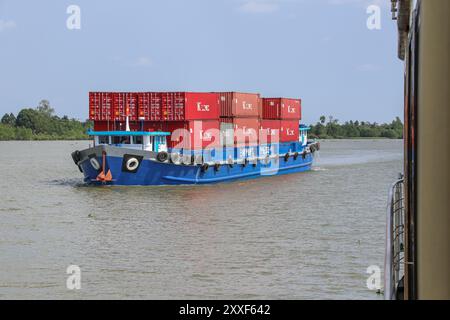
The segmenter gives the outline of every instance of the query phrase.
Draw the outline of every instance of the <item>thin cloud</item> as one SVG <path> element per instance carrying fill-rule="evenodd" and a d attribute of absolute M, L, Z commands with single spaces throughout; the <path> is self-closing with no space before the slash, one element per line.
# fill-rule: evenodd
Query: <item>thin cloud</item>
<path fill-rule="evenodd" d="M 133 66 L 138 67 L 148 67 L 152 66 L 152 62 L 150 58 L 149 57 L 141 56 L 143 57 L 139 57 L 133 64 Z"/>
<path fill-rule="evenodd" d="M 9 29 L 12 29 L 16 27 L 16 23 L 12 20 L 6 20 L 0 19 L 0 32 L 5 31 Z"/>
<path fill-rule="evenodd" d="M 243 13 L 256 14 L 263 14 L 272 13 L 279 10 L 279 5 L 277 2 L 273 1 L 258 1 L 254 0 L 252 1 L 248 1 L 238 7 L 238 11 Z"/>

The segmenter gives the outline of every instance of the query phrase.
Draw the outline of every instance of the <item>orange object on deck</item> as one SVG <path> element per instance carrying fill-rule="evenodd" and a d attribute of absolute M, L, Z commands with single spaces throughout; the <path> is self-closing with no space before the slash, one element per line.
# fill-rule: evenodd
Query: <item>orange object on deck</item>
<path fill-rule="evenodd" d="M 101 181 L 105 182 L 112 181 L 112 175 L 110 170 L 105 174 L 106 155 L 106 153 L 104 150 L 102 153 L 102 170 L 97 177 L 97 181 Z"/>

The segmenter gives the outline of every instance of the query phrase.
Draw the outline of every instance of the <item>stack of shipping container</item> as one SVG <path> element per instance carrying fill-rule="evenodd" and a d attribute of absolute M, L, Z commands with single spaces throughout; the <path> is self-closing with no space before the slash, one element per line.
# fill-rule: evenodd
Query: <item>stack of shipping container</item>
<path fill-rule="evenodd" d="M 297 99 L 275 98 L 260 98 L 259 94 L 231 92 L 217 92 L 205 93 L 183 92 L 90 92 L 89 97 L 89 117 L 94 123 L 94 130 L 99 131 L 125 130 L 127 116 L 132 131 L 165 131 L 174 133 L 168 142 L 169 148 L 180 147 L 187 149 L 197 149 L 212 148 L 221 145 L 225 145 L 230 147 L 244 145 L 256 145 L 261 142 L 259 138 L 260 134 L 266 134 L 269 138 L 262 138 L 263 142 L 271 142 L 272 133 L 279 129 L 279 142 L 289 142 L 298 140 L 299 130 L 299 121 L 301 117 L 301 101 Z M 185 129 L 190 135 L 186 137 L 177 134 L 177 129 Z"/>
<path fill-rule="evenodd" d="M 298 141 L 299 137 L 299 123 L 301 119 L 301 99 L 275 98 L 262 98 L 262 117 L 260 125 L 263 133 L 267 135 L 269 144 L 271 141 L 272 133 L 276 128 L 279 133 L 279 142 L 289 142 Z"/>

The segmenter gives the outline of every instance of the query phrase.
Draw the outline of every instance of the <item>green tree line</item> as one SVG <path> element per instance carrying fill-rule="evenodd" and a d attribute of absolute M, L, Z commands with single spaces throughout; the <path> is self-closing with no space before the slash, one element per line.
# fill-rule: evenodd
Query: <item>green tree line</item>
<path fill-rule="evenodd" d="M 91 123 L 87 122 L 82 122 L 75 119 L 69 119 L 67 116 L 59 117 L 54 114 L 54 110 L 50 105 L 49 101 L 43 99 L 35 109 L 29 108 L 22 109 L 16 116 L 12 113 L 6 114 L 1 118 L 0 127 L 0 140 L 79 140 L 88 139 L 86 132 Z M 348 121 L 342 124 L 330 115 L 327 120 L 326 116 L 321 116 L 319 120 L 315 125 L 311 125 L 310 137 L 322 139 L 335 138 L 384 138 L 399 139 L 403 138 L 403 125 L 399 117 L 387 124 L 380 124 L 361 121 Z"/>
<path fill-rule="evenodd" d="M 325 116 L 321 116 L 319 121 L 315 125 L 311 125 L 310 137 L 322 139 L 335 138 L 378 138 L 403 139 L 403 124 L 398 116 L 397 118 L 390 123 L 380 124 L 363 121 L 347 121 L 342 124 L 331 116 L 328 117 L 328 122 Z"/>
<path fill-rule="evenodd" d="M 54 114 L 54 110 L 50 105 L 49 101 L 43 99 L 36 108 L 24 108 L 16 116 L 12 113 L 6 114 L 1 118 L 0 127 L 0 140 L 79 140 L 88 139 L 86 133 L 89 123 L 79 121 L 75 119 L 70 119 L 66 116 L 60 117 Z"/>

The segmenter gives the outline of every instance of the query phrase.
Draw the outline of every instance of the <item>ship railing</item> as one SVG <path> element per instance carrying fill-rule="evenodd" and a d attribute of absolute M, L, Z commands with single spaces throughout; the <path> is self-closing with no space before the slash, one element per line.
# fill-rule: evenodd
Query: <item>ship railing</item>
<path fill-rule="evenodd" d="M 400 174 L 399 179 L 393 183 L 389 191 L 389 196 L 388 201 L 387 212 L 385 260 L 384 281 L 384 298 L 387 300 L 396 300 L 398 289 L 404 275 L 404 231 L 405 221 L 404 188 L 404 182 L 403 175 Z"/>

